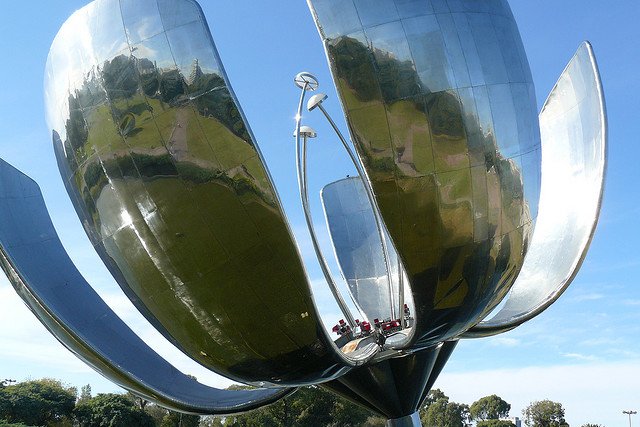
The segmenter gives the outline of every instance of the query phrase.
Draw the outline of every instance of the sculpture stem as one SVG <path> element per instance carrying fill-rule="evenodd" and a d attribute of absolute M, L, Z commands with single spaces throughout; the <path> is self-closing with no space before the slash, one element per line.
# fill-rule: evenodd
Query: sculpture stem
<path fill-rule="evenodd" d="M 397 419 L 388 420 L 385 427 L 423 427 L 418 412 L 416 412 L 411 415 L 407 416 Z"/>

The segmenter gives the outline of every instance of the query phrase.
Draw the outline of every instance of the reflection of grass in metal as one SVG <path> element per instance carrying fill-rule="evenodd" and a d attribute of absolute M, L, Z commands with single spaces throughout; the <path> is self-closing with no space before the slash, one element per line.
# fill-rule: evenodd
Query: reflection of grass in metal
<path fill-rule="evenodd" d="M 375 105 L 380 103 L 382 101 L 380 99 L 374 98 L 367 100 L 362 100 L 358 95 L 357 91 L 349 86 L 348 82 L 342 78 L 337 79 L 337 86 L 339 89 L 340 96 L 345 106 L 349 110 L 366 106 Z"/>
<path fill-rule="evenodd" d="M 133 153 L 129 156 L 113 156 L 102 160 L 102 164 L 95 161 L 88 162 L 81 170 L 82 178 L 79 187 L 83 192 L 86 185 L 95 200 L 103 189 L 111 181 L 125 177 L 136 178 L 140 177 L 147 181 L 179 175 L 184 181 L 196 184 L 203 184 L 209 182 L 215 182 L 226 185 L 231 188 L 240 196 L 248 193 L 256 196 L 272 209 L 276 208 L 273 193 L 265 175 L 258 176 L 259 180 L 245 172 L 246 167 L 230 174 L 219 169 L 208 169 L 191 162 L 176 162 L 168 155 L 154 155 Z M 105 175 L 105 171 L 119 170 L 118 176 L 111 176 Z M 259 168 L 259 163 L 256 158 L 255 168 Z"/>
<path fill-rule="evenodd" d="M 343 81 L 338 83 L 343 85 L 341 95 L 346 99 L 345 104 L 349 106 L 350 124 L 361 149 L 367 149 L 364 154 L 369 162 L 368 166 L 375 172 L 391 172 L 397 167 L 398 176 L 424 176 L 434 172 L 450 171 L 469 167 L 467 140 L 464 133 L 462 112 L 459 102 L 453 94 L 446 92 L 431 95 L 431 111 L 422 96 L 396 101 L 386 104 L 370 101 L 361 101 Z"/>
<path fill-rule="evenodd" d="M 399 177 L 424 177 L 435 173 L 439 182 L 445 171 L 465 170 L 469 168 L 468 146 L 464 130 L 463 116 L 460 103 L 456 96 L 448 91 L 430 95 L 430 106 L 422 104 L 423 100 L 421 96 L 389 103 L 385 107 L 373 101 L 361 101 L 345 81 L 339 81 L 345 105 L 350 107 L 349 115 L 353 130 L 361 147 L 370 149 L 361 152 L 374 178 L 380 174 L 396 171 Z M 495 142 L 489 138 L 485 144 L 486 155 L 498 164 L 487 171 L 488 183 L 496 187 L 488 192 L 499 194 L 498 209 L 502 210 L 502 219 L 496 227 L 507 232 L 518 228 L 522 223 L 522 184 L 520 174 L 516 166 L 504 159 L 496 158 Z M 461 227 L 454 217 L 460 217 L 460 209 L 443 203 L 443 197 L 447 199 L 446 188 L 440 190 L 440 214 L 443 226 L 448 233 L 460 234 L 469 227 Z M 471 180 L 466 175 L 455 185 L 458 198 L 464 199 L 467 213 L 473 191 Z M 387 144 L 389 131 L 393 142 L 393 154 Z M 465 214 L 463 224 L 468 222 Z"/>
<path fill-rule="evenodd" d="M 89 134 L 87 144 L 79 148 L 78 157 L 87 158 L 96 151 L 104 158 L 129 156 L 163 156 L 165 152 L 171 154 L 176 164 L 181 163 L 195 165 L 188 168 L 192 171 L 196 171 L 200 181 L 206 176 L 219 176 L 223 171 L 233 180 L 241 184 L 247 177 L 255 182 L 257 186 L 256 190 L 273 203 L 275 198 L 264 168 L 253 146 L 240 138 L 215 118 L 201 116 L 191 107 L 170 107 L 159 100 L 137 96 L 123 100 L 119 100 L 113 104 L 113 108 L 103 104 L 88 112 Z M 122 123 L 114 120 L 114 115 L 130 119 L 126 123 L 136 125 L 131 129 L 127 129 L 126 144 L 118 131 Z M 89 165 L 84 165 L 85 174 Z"/>
<path fill-rule="evenodd" d="M 424 112 L 424 105 L 421 110 L 414 100 L 402 100 L 387 106 L 387 114 L 391 135 L 398 158 L 398 166 L 402 175 L 407 176 L 422 176 L 434 172 L 434 158 L 431 144 L 427 143 L 431 138 L 428 122 Z"/>
<path fill-rule="evenodd" d="M 488 138 L 484 145 L 487 161 L 483 176 L 471 177 L 469 154 L 462 107 L 455 93 L 445 92 L 382 104 L 373 100 L 363 101 L 345 81 L 338 79 L 343 104 L 348 108 L 349 120 L 361 155 L 369 170 L 382 212 L 414 283 L 414 289 L 433 304 L 432 322 L 444 322 L 441 310 L 463 308 L 475 311 L 473 318 L 478 318 L 479 311 L 489 312 L 506 295 L 522 264 L 526 230 L 519 227 L 529 221 L 522 209 L 522 199 L 517 193 L 522 184 L 517 165 L 496 155 L 495 141 Z M 484 185 L 489 204 L 475 204 L 473 179 L 487 180 Z M 486 224 L 484 238 L 474 239 L 476 225 Z M 476 301 L 470 307 L 467 301 Z"/>
<path fill-rule="evenodd" d="M 116 155 L 118 151 L 127 149 L 140 153 L 165 147 L 181 156 L 180 160 L 188 161 L 210 169 L 226 171 L 246 163 L 252 175 L 265 175 L 262 166 L 248 160 L 256 156 L 256 151 L 250 144 L 240 138 L 215 118 L 201 116 L 191 107 L 170 107 L 158 100 L 138 97 L 115 103 L 114 110 L 119 112 L 120 118 L 135 113 L 135 134 L 126 137 L 126 145 L 120 140 L 121 136 L 115 132 L 118 126 L 114 121 L 112 112 L 108 105 L 101 105 L 89 113 L 89 134 L 87 146 L 80 148 L 86 152 L 110 153 Z"/>
<path fill-rule="evenodd" d="M 238 166 L 256 155 L 256 151 L 253 147 L 233 133 L 223 124 L 216 119 L 198 116 L 197 119 L 205 136 L 209 143 L 211 148 L 215 154 L 223 168 L 225 170 Z"/>
<path fill-rule="evenodd" d="M 108 194 L 112 190 L 107 187 L 101 197 L 105 203 L 98 203 L 98 212 L 108 219 L 123 223 L 110 225 L 107 229 L 116 230 L 112 236 L 103 236 L 107 250 L 120 267 L 131 286 L 155 316 L 161 319 L 173 337 L 201 362 L 209 367 L 215 364 L 226 369 L 237 365 L 269 363 L 272 358 L 285 359 L 299 347 L 313 345 L 308 340 L 316 336 L 317 319 L 314 315 L 300 262 L 281 217 L 254 194 L 238 195 L 235 189 L 219 182 L 189 183 L 187 192 L 183 181 L 173 178 L 161 178 L 151 181 L 120 180 L 113 183 L 121 207 L 125 206 L 130 218 L 113 216 L 113 203 Z M 156 203 L 157 210 L 142 216 L 138 202 L 147 197 Z M 243 348 L 243 343 L 249 342 L 252 348 Z M 239 331 L 252 336 L 239 336 Z"/>

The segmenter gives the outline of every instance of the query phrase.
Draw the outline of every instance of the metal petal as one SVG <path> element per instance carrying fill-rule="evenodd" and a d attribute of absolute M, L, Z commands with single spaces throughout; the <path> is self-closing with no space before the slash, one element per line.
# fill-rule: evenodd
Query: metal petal
<path fill-rule="evenodd" d="M 321 195 L 327 224 L 340 270 L 347 283 L 352 296 L 369 321 L 376 319 L 398 319 L 403 315 L 398 304 L 400 288 L 400 274 L 404 275 L 402 280 L 407 281 L 405 270 L 399 264 L 397 254 L 393 248 L 387 232 L 383 231 L 388 243 L 390 275 L 387 274 L 383 257 L 383 249 L 371 205 L 367 197 L 362 180 L 358 177 L 351 177 L 332 183 L 324 187 Z M 404 299 L 413 311 L 413 304 L 410 293 L 405 289 Z"/>
<path fill-rule="evenodd" d="M 168 339 L 198 363 L 232 379 L 257 385 L 301 385 L 329 379 L 376 353 L 375 345 L 356 358 L 341 353 L 328 335 L 317 312 L 302 262 L 265 164 L 225 74 L 202 11 L 194 0 L 96 0 L 71 16 L 55 38 L 48 59 L 46 84 L 48 121 L 54 135 L 54 144 L 63 180 L 92 243 L 120 286 L 144 316 Z"/>
<path fill-rule="evenodd" d="M 203 385 L 176 369 L 142 341 L 104 302 L 79 273 L 65 251 L 51 222 L 38 186 L 28 177 L 0 159 L 0 264 L 18 293 L 43 325 L 69 350 L 108 379 L 148 400 L 172 409 L 197 414 L 227 414 L 247 411 L 273 402 L 293 391 L 292 389 L 222 390 Z"/>
<path fill-rule="evenodd" d="M 478 337 L 494 335 L 514 328 L 539 314 L 557 300 L 575 277 L 585 257 L 596 228 L 601 207 L 606 165 L 607 125 L 604 96 L 596 61 L 591 44 L 584 42 L 569 63 L 550 94 L 540 114 L 540 122 L 542 141 L 542 173 L 540 211 L 530 248 L 521 271 L 504 306 L 495 316 L 480 323 L 468 332 L 464 337 Z"/>
<path fill-rule="evenodd" d="M 455 338 L 489 314 L 507 294 L 521 268 L 537 210 L 538 169 L 527 172 L 524 165 L 534 164 L 527 157 L 540 146 L 534 90 L 528 63 L 514 18 L 506 0 L 447 2 L 384 0 L 308 0 L 325 46 L 354 144 L 368 177 L 382 217 L 407 274 L 415 306 L 415 344 L 428 345 Z"/>

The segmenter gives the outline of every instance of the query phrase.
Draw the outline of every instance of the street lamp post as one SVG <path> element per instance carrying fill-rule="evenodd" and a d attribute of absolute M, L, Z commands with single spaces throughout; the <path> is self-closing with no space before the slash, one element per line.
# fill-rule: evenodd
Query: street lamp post
<path fill-rule="evenodd" d="M 623 411 L 623 414 L 627 414 L 629 418 L 629 427 L 631 427 L 631 415 L 633 415 L 637 414 L 637 411 L 630 410 L 628 411 Z"/>

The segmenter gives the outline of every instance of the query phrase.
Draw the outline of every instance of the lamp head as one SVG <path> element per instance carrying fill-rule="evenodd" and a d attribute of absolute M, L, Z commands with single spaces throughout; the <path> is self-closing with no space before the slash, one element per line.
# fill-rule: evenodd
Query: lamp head
<path fill-rule="evenodd" d="M 327 99 L 328 97 L 327 95 L 322 93 L 317 93 L 319 94 L 314 95 L 308 100 L 307 107 L 308 111 L 312 111 L 313 110 L 320 105 L 323 101 Z"/>
<path fill-rule="evenodd" d="M 306 72 L 301 72 L 296 75 L 294 79 L 294 83 L 295 83 L 297 87 L 310 91 L 316 91 L 319 85 L 317 78 L 310 73 Z"/>
<path fill-rule="evenodd" d="M 315 138 L 318 136 L 317 135 L 316 131 L 312 128 L 308 126 L 301 126 L 300 129 L 300 136 L 308 138 Z M 296 134 L 295 130 L 293 135 L 295 138 Z"/>

